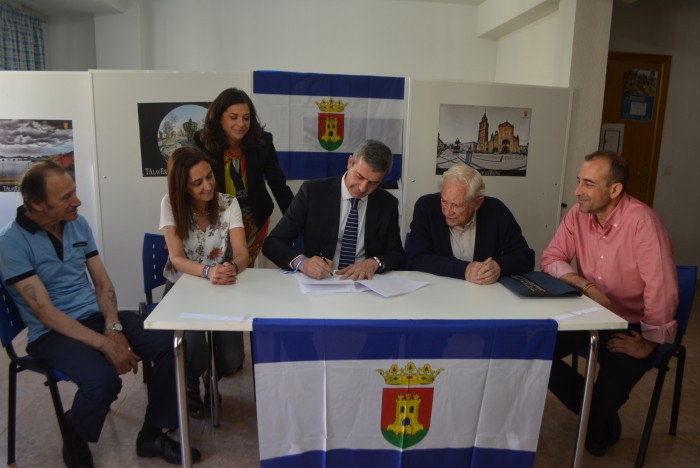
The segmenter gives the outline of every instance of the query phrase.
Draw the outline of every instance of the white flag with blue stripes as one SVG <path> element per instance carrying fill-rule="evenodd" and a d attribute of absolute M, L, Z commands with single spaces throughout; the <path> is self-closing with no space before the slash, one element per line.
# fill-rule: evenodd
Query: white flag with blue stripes
<path fill-rule="evenodd" d="M 400 179 L 403 147 L 403 126 L 405 111 L 405 79 L 393 77 L 284 72 L 278 71 L 254 71 L 253 76 L 253 99 L 262 122 L 273 135 L 280 165 L 288 179 L 310 179 L 340 175 L 345 171 L 349 154 L 366 139 L 376 139 L 386 144 L 394 155 L 394 165 L 385 180 L 392 181 Z"/>
<path fill-rule="evenodd" d="M 534 463 L 557 328 L 556 322 L 548 320 L 440 321 L 376 320 L 372 321 L 255 319 L 253 326 L 253 350 L 261 464 L 262 468 L 302 467 L 526 467 Z"/>

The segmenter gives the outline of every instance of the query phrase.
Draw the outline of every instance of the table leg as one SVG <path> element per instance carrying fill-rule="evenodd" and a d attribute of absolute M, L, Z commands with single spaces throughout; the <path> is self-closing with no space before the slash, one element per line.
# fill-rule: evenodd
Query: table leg
<path fill-rule="evenodd" d="M 218 385 L 218 371 L 216 367 L 215 350 L 214 335 L 214 331 L 207 331 L 207 335 L 210 347 L 210 353 L 211 357 L 209 377 L 209 386 L 211 398 L 210 404 L 210 407 L 212 426 L 216 428 L 220 426 L 220 409 Z"/>
<path fill-rule="evenodd" d="M 575 468 L 582 466 L 582 459 L 584 448 L 593 389 L 599 344 L 598 332 L 593 330 L 589 332 L 589 347 L 584 378 L 585 382 L 579 420 L 577 440 L 572 466 Z"/>
<path fill-rule="evenodd" d="M 184 346 L 184 331 L 176 330 L 174 336 L 174 351 L 176 362 L 176 377 L 178 400 L 179 404 L 178 406 L 179 418 L 182 466 L 185 468 L 191 468 L 192 464 L 191 455 L 189 431 L 189 425 L 186 396 L 186 392 Z"/>

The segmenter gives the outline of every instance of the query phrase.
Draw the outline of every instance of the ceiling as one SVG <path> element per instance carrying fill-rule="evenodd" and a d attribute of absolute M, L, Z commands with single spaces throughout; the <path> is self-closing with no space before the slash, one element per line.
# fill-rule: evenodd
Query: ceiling
<path fill-rule="evenodd" d="M 128 5 L 132 0 L 5 0 L 6 3 L 26 8 L 46 17 L 87 16 L 97 14 L 122 13 L 126 11 Z M 399 0 L 402 1 L 417 1 L 422 2 L 445 3 L 476 5 L 482 4 L 485 0 Z M 617 2 L 628 3 L 632 3 L 638 0 L 614 0 Z"/>
<path fill-rule="evenodd" d="M 126 9 L 131 0 L 5 0 L 8 4 L 17 5 L 29 9 L 43 16 L 48 17 L 83 16 L 97 14 L 123 13 Z M 440 3 L 468 4 L 477 5 L 486 0 L 399 0 L 402 1 L 416 1 Z"/>
<path fill-rule="evenodd" d="M 31 10 L 45 17 L 87 16 L 95 14 L 124 13 L 130 0 L 5 0 L 9 4 Z"/>

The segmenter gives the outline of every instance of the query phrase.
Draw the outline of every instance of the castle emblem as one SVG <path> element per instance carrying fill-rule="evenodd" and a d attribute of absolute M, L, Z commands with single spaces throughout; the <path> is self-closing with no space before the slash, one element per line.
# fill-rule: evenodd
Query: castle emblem
<path fill-rule="evenodd" d="M 325 149 L 329 151 L 333 151 L 337 149 L 342 145 L 344 136 L 344 109 L 350 103 L 330 98 L 328 100 L 324 99 L 320 101 L 314 101 L 319 109 L 318 120 L 318 140 L 320 145 Z"/>
<path fill-rule="evenodd" d="M 420 442 L 427 434 L 430 427 L 435 378 L 444 370 L 442 368 L 433 370 L 428 362 L 420 369 L 413 362 L 409 362 L 403 369 L 394 363 L 388 370 L 378 369 L 378 373 L 384 377 L 387 387 L 383 389 L 381 418 L 380 429 L 385 439 L 391 444 L 400 448 L 407 448 Z"/>

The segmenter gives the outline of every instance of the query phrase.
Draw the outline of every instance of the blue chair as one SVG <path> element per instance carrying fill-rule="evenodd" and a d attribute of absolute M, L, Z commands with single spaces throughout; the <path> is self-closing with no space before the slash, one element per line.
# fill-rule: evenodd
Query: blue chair
<path fill-rule="evenodd" d="M 146 302 L 139 303 L 139 314 L 145 318 L 154 310 L 157 305 L 153 298 L 153 291 L 166 283 L 163 272 L 169 256 L 164 236 L 160 234 L 145 233 L 142 249 L 142 268 L 144 280 L 144 292 L 146 296 Z M 211 402 L 211 418 L 213 427 L 220 427 L 220 405 L 218 399 L 218 378 L 214 362 L 214 346 L 211 333 L 206 331 L 212 358 L 209 380 L 210 388 L 214 388 L 214 397 Z M 152 363 L 143 360 L 143 383 L 148 383 Z"/>
<path fill-rule="evenodd" d="M 651 434 L 666 374 L 669 369 L 670 358 L 676 357 L 677 361 L 669 431 L 669 435 L 676 435 L 678 417 L 686 353 L 686 348 L 681 342 L 683 337 L 686 332 L 695 293 L 698 270 L 697 266 L 677 266 L 679 285 L 679 299 L 675 318 L 678 325 L 676 337 L 673 343 L 668 343 L 658 346 L 655 352 L 653 367 L 658 369 L 656 380 L 642 436 L 634 467 L 641 468 L 643 465 Z"/>
<path fill-rule="evenodd" d="M 15 463 L 16 418 L 17 373 L 28 370 L 41 374 L 46 379 L 45 384 L 49 388 L 59 427 L 64 441 L 66 441 L 68 436 L 66 419 L 57 385 L 58 381 L 70 381 L 67 377 L 38 360 L 29 355 L 18 356 L 13 347 L 12 342 L 26 327 L 20 316 L 16 305 L 0 280 L 0 340 L 10 359 L 8 379 L 8 402 L 7 465 Z M 72 454 L 66 453 L 69 458 Z"/>
<path fill-rule="evenodd" d="M 164 285 L 166 281 L 162 274 L 168 258 L 168 252 L 164 236 L 160 234 L 145 233 L 142 248 L 142 264 L 144 292 L 146 297 L 146 302 L 139 303 L 139 314 L 144 318 L 148 316 L 153 310 L 157 304 L 153 299 L 153 291 L 157 288 Z M 151 363 L 143 361 L 143 382 L 147 383 L 150 376 L 150 371 Z"/>

